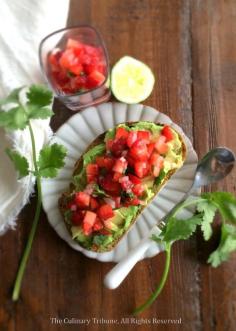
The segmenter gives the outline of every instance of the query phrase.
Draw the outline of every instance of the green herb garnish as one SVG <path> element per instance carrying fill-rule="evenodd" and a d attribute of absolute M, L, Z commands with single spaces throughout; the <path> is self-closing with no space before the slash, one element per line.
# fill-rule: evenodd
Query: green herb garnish
<path fill-rule="evenodd" d="M 163 246 L 166 253 L 166 259 L 163 273 L 159 284 L 156 289 L 146 301 L 146 302 L 134 310 L 134 314 L 140 313 L 150 306 L 154 302 L 161 292 L 166 282 L 170 266 L 171 254 L 171 250 L 173 243 L 179 240 L 186 240 L 195 233 L 198 225 L 200 226 L 204 239 L 209 240 L 212 235 L 212 224 L 217 211 L 221 216 L 222 221 L 221 226 L 221 236 L 219 244 L 216 250 L 211 253 L 207 261 L 213 267 L 217 267 L 223 262 L 228 260 L 232 252 L 236 251 L 236 199 L 232 194 L 225 192 L 213 192 L 211 193 L 203 193 L 200 198 L 192 199 L 188 199 L 181 204 L 169 217 L 166 222 L 159 235 L 153 235 L 152 239 Z M 180 210 L 191 205 L 196 205 L 197 213 L 188 219 L 180 219 L 176 217 Z"/>
<path fill-rule="evenodd" d="M 18 172 L 20 178 L 33 173 L 36 179 L 37 187 L 37 201 L 35 215 L 33 221 L 32 226 L 17 274 L 13 290 L 12 298 L 14 301 L 18 300 L 20 292 L 22 281 L 26 266 L 30 253 L 38 222 L 40 214 L 42 197 L 41 186 L 41 178 L 44 177 L 51 178 L 56 176 L 59 170 L 64 164 L 64 159 L 66 155 L 66 150 L 64 146 L 55 143 L 51 145 L 44 146 L 40 151 L 37 158 L 34 134 L 31 123 L 31 119 L 45 119 L 51 117 L 53 114 L 51 107 L 52 98 L 52 94 L 48 89 L 43 86 L 37 85 L 32 85 L 29 89 L 26 95 L 27 100 L 26 104 L 21 102 L 20 93 L 23 88 L 15 89 L 7 98 L 0 100 L 0 127 L 2 127 L 9 131 L 14 130 L 22 130 L 27 128 L 29 131 L 31 140 L 33 164 L 33 168 L 31 170 L 28 160 L 22 155 L 16 151 L 11 149 L 7 149 L 6 152 L 14 164 L 15 168 Z M 4 110 L 4 106 L 12 103 L 12 107 L 7 111 Z"/>

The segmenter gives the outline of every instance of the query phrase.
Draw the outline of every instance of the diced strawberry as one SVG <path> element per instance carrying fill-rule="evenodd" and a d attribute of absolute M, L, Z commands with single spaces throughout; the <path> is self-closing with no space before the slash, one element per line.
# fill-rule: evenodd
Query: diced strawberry
<path fill-rule="evenodd" d="M 48 57 L 48 62 L 49 60 L 51 70 L 54 71 L 58 72 L 60 70 L 59 61 L 62 54 L 62 52 L 58 49 L 56 49 L 50 53 Z"/>
<path fill-rule="evenodd" d="M 112 149 L 113 144 L 113 140 L 112 139 L 108 139 L 106 142 L 106 150 L 109 151 Z"/>
<path fill-rule="evenodd" d="M 70 66 L 69 71 L 69 72 L 74 74 L 75 75 L 79 75 L 83 72 L 83 68 L 82 64 L 78 63 L 78 64 Z"/>
<path fill-rule="evenodd" d="M 111 170 L 115 162 L 115 160 L 114 159 L 110 157 L 98 156 L 96 159 L 96 161 L 97 165 L 101 168 L 106 168 L 107 170 Z"/>
<path fill-rule="evenodd" d="M 105 76 L 103 74 L 96 70 L 94 70 L 94 71 L 90 73 L 87 77 L 87 84 L 88 88 L 92 88 L 96 87 L 100 85 L 104 82 L 105 78 Z"/>
<path fill-rule="evenodd" d="M 155 144 L 155 148 L 159 154 L 166 154 L 168 150 L 168 145 L 166 143 L 166 137 L 162 135 L 160 136 L 159 137 L 156 143 Z"/>
<path fill-rule="evenodd" d="M 115 202 L 115 208 L 120 208 L 121 204 L 121 198 L 122 197 L 118 196 L 113 198 Z"/>
<path fill-rule="evenodd" d="M 83 230 L 86 235 L 88 235 L 92 232 L 92 228 L 96 221 L 97 216 L 96 213 L 90 211 L 86 211 L 83 221 Z"/>
<path fill-rule="evenodd" d="M 146 163 L 148 162 L 138 161 L 136 162 L 135 163 L 134 167 L 135 171 L 135 174 L 140 178 L 142 178 L 148 174 L 149 170 L 149 165 Z"/>
<path fill-rule="evenodd" d="M 121 186 L 123 190 L 127 191 L 131 190 L 132 186 L 133 188 L 133 183 L 130 181 L 129 176 L 125 176 L 121 178 L 120 178 L 119 182 L 121 183 Z"/>
<path fill-rule="evenodd" d="M 128 164 L 127 160 L 123 157 L 120 157 L 120 158 L 116 160 L 114 165 L 112 169 L 115 172 L 123 174 L 126 171 Z"/>
<path fill-rule="evenodd" d="M 155 147 L 155 143 L 151 143 L 147 145 L 148 155 L 148 157 L 150 157 Z"/>
<path fill-rule="evenodd" d="M 90 195 L 84 192 L 79 192 L 75 193 L 75 201 L 77 205 L 81 208 L 86 207 L 88 207 L 90 203 Z"/>
<path fill-rule="evenodd" d="M 135 161 L 130 155 L 130 154 L 129 152 L 126 158 L 128 162 L 128 165 L 132 167 L 134 166 Z"/>
<path fill-rule="evenodd" d="M 129 134 L 129 133 L 125 128 L 121 127 L 117 128 L 116 132 L 115 139 L 123 138 L 127 139 Z"/>
<path fill-rule="evenodd" d="M 144 186 L 141 184 L 136 184 L 132 189 L 132 191 L 135 195 L 140 196 L 143 194 L 144 190 Z"/>
<path fill-rule="evenodd" d="M 62 67 L 68 70 L 70 70 L 70 68 L 75 66 L 79 64 L 79 60 L 74 53 L 73 49 L 66 49 L 61 56 L 59 62 L 61 66 Z"/>
<path fill-rule="evenodd" d="M 137 137 L 139 140 L 143 140 L 147 143 L 151 142 L 150 141 L 151 134 L 150 131 L 145 130 L 141 130 L 137 132 Z"/>
<path fill-rule="evenodd" d="M 118 180 L 124 175 L 122 173 L 116 172 L 115 172 L 113 176 L 113 180 L 116 182 L 120 181 Z"/>
<path fill-rule="evenodd" d="M 90 200 L 90 206 L 91 210 L 95 210 L 99 207 L 99 203 L 98 202 L 95 198 L 91 197 Z"/>
<path fill-rule="evenodd" d="M 81 224 L 83 220 L 83 214 L 79 212 L 73 212 L 71 218 L 71 220 L 74 226 L 75 224 L 76 226 L 81 225 Z"/>
<path fill-rule="evenodd" d="M 112 153 L 117 157 L 119 157 L 125 149 L 126 147 L 126 138 L 125 140 L 122 136 L 121 138 L 117 139 L 114 140 L 112 145 L 111 148 Z"/>
<path fill-rule="evenodd" d="M 80 51 L 84 48 L 83 44 L 76 40 L 69 38 L 67 42 L 66 47 L 68 49 L 70 48 L 74 50 L 77 49 L 75 50 L 80 50 Z"/>
<path fill-rule="evenodd" d="M 135 175 L 129 174 L 129 178 L 132 183 L 136 185 L 139 184 L 141 184 L 141 180 L 137 177 Z"/>
<path fill-rule="evenodd" d="M 86 168 L 86 172 L 87 180 L 88 183 L 95 182 L 96 182 L 98 174 L 98 165 L 96 164 L 88 164 Z"/>
<path fill-rule="evenodd" d="M 121 190 L 121 187 L 119 183 L 113 181 L 113 177 L 112 174 L 107 174 L 106 176 L 101 178 L 100 180 L 100 184 L 102 188 L 110 194 L 113 195 L 119 195 Z"/>
<path fill-rule="evenodd" d="M 130 149 L 130 153 L 131 157 L 138 161 L 143 161 L 147 160 L 148 156 L 148 152 L 146 142 L 142 140 L 136 140 Z"/>
<path fill-rule="evenodd" d="M 103 220 L 109 219 L 110 218 L 114 216 L 114 213 L 111 206 L 109 204 L 105 204 L 101 206 L 98 210 L 98 216 Z"/>
<path fill-rule="evenodd" d="M 135 198 L 127 200 L 124 205 L 127 207 L 129 206 L 133 206 L 140 205 L 140 201 L 136 196 Z"/>
<path fill-rule="evenodd" d="M 158 177 L 160 173 L 161 168 L 157 166 L 153 166 L 152 173 L 154 177 Z"/>
<path fill-rule="evenodd" d="M 162 168 L 164 162 L 164 158 L 160 155 L 159 154 L 154 152 L 151 156 L 149 161 L 150 165 L 154 165 L 159 167 Z"/>
<path fill-rule="evenodd" d="M 93 230 L 96 231 L 101 231 L 99 230 L 103 229 L 103 225 L 101 221 L 100 222 L 99 218 L 97 218 L 95 223 L 93 227 Z"/>
<path fill-rule="evenodd" d="M 68 209 L 69 209 L 73 211 L 76 211 L 77 207 L 75 201 L 74 200 L 69 202 L 68 201 L 67 208 Z"/>
<path fill-rule="evenodd" d="M 171 129 L 167 124 L 166 127 L 165 125 L 161 132 L 162 135 L 166 137 L 166 142 L 170 141 L 174 139 L 174 135 Z"/>
<path fill-rule="evenodd" d="M 134 143 L 137 139 L 137 132 L 135 131 L 130 131 L 128 135 L 127 142 L 127 146 L 130 148 Z"/>
<path fill-rule="evenodd" d="M 73 90 L 78 91 L 82 89 L 83 90 L 86 84 L 87 80 L 86 76 L 82 75 L 77 75 L 79 76 L 72 77 L 70 81 L 70 85 Z"/>

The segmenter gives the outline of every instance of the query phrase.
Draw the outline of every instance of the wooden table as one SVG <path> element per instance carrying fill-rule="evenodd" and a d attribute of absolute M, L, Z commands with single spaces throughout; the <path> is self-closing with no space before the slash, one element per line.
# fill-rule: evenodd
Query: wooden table
<path fill-rule="evenodd" d="M 212 269 L 205 263 L 207 255 L 213 250 L 217 243 L 217 235 L 206 244 L 199 234 L 188 241 L 175 244 L 171 268 L 167 284 L 162 294 L 149 310 L 139 316 L 148 319 L 181 319 L 181 324 L 172 325 L 144 324 L 140 325 L 134 324 L 112 325 L 92 323 L 88 326 L 72 324 L 53 324 L 50 318 L 73 318 L 121 319 L 129 316 L 131 309 L 148 297 L 160 278 L 164 261 L 163 254 L 139 263 L 123 284 L 117 290 L 111 291 L 104 288 L 102 282 L 104 276 L 114 264 L 96 262 L 85 257 L 70 248 L 65 242 L 60 239 L 49 225 L 45 213 L 42 211 L 36 239 L 24 279 L 20 301 L 15 304 L 10 299 L 13 282 L 35 210 L 35 198 L 31 198 L 31 205 L 26 206 L 19 216 L 17 231 L 10 231 L 0 239 L 0 331 L 97 330 L 186 330 L 227 331 L 236 329 L 236 260 L 235 255 L 226 263 L 217 269 Z M 135 57 L 150 65 L 156 76 L 156 84 L 152 95 L 145 103 L 154 107 L 165 113 L 181 126 L 193 142 L 200 157 L 213 146 L 224 145 L 236 150 L 236 4 L 235 0 L 159 0 L 72 0 L 69 24 L 87 23 L 95 25 L 101 32 L 106 42 L 112 64 L 125 54 Z M 55 103 L 56 115 L 52 123 L 54 130 L 72 114 L 59 104 Z M 226 180 L 213 188 L 235 192 L 236 172 L 234 171 Z"/>

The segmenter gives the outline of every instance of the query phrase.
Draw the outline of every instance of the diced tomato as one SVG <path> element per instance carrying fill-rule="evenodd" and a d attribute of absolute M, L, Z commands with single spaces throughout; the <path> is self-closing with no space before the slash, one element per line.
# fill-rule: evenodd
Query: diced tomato
<path fill-rule="evenodd" d="M 155 144 L 155 148 L 159 154 L 166 154 L 168 150 L 168 145 L 166 143 L 166 137 L 162 135 L 160 136 L 159 137 L 156 143 Z"/>
<path fill-rule="evenodd" d="M 130 131 L 128 135 L 127 142 L 127 146 L 130 148 L 134 143 L 137 139 L 137 132 L 135 131 Z"/>
<path fill-rule="evenodd" d="M 132 186 L 133 188 L 133 183 L 130 181 L 129 176 L 125 176 L 121 178 L 120 178 L 119 182 L 121 183 L 121 186 L 123 190 L 127 191 L 131 190 Z"/>
<path fill-rule="evenodd" d="M 100 222 L 99 218 L 97 218 L 95 223 L 93 227 L 93 230 L 96 231 L 101 231 L 99 230 L 103 229 L 103 225 L 101 221 Z"/>
<path fill-rule="evenodd" d="M 79 207 L 81 208 L 88 207 L 90 203 L 90 195 L 84 192 L 79 192 L 75 193 L 75 201 L 78 206 Z"/>
<path fill-rule="evenodd" d="M 148 157 L 150 157 L 155 147 L 155 143 L 151 143 L 147 145 L 148 155 Z"/>
<path fill-rule="evenodd" d="M 91 210 L 95 210 L 99 207 L 99 203 L 98 202 L 95 198 L 91 197 L 90 200 L 90 206 Z"/>
<path fill-rule="evenodd" d="M 142 140 L 136 140 L 130 149 L 130 154 L 134 159 L 139 161 L 143 161 L 147 160 L 148 156 L 148 152 L 146 142 Z"/>
<path fill-rule="evenodd" d="M 128 162 L 128 165 L 132 167 L 134 166 L 135 161 L 130 155 L 130 154 L 129 152 L 126 158 Z"/>
<path fill-rule="evenodd" d="M 98 171 L 98 165 L 96 164 L 88 164 L 86 168 L 86 172 L 87 180 L 88 183 L 95 182 L 97 181 Z"/>
<path fill-rule="evenodd" d="M 116 182 L 120 181 L 118 180 L 124 175 L 122 173 L 116 172 L 115 172 L 113 176 L 113 180 Z"/>
<path fill-rule="evenodd" d="M 144 190 L 145 190 L 143 185 L 141 184 L 136 184 L 132 189 L 132 191 L 135 195 L 140 196 L 143 194 Z"/>
<path fill-rule="evenodd" d="M 147 143 L 151 142 L 150 141 L 151 134 L 150 131 L 145 130 L 141 130 L 137 132 L 137 137 L 139 140 L 143 140 Z"/>
<path fill-rule="evenodd" d="M 139 184 L 141 184 L 141 180 L 137 177 L 135 175 L 129 174 L 129 178 L 132 183 L 136 185 Z"/>
<path fill-rule="evenodd" d="M 162 135 L 166 137 L 166 142 L 170 141 L 174 139 L 174 135 L 171 129 L 167 124 L 166 127 L 165 125 L 161 132 Z"/>
<path fill-rule="evenodd" d="M 122 138 L 127 139 L 129 134 L 129 133 L 125 128 L 121 127 L 119 127 L 116 131 L 116 133 L 115 138 L 117 139 Z"/>
<path fill-rule="evenodd" d="M 149 170 L 149 165 L 146 163 L 148 162 L 138 161 L 136 162 L 135 163 L 134 167 L 135 171 L 135 174 L 140 178 L 142 178 L 148 174 Z"/>
<path fill-rule="evenodd" d="M 97 212 L 99 217 L 103 220 L 109 219 L 110 218 L 114 216 L 114 213 L 111 206 L 109 204 L 105 204 L 101 206 L 98 210 L 98 212 Z"/>
<path fill-rule="evenodd" d="M 97 216 L 96 213 L 90 211 L 86 211 L 83 221 L 83 230 L 85 235 L 89 235 L 92 231 L 92 227 L 93 227 L 96 221 Z"/>
<path fill-rule="evenodd" d="M 119 195 L 121 190 L 121 187 L 119 183 L 113 181 L 113 177 L 112 174 L 107 174 L 106 176 L 101 178 L 100 180 L 100 184 L 102 188 L 110 194 L 113 195 Z"/>
<path fill-rule="evenodd" d="M 80 212 L 73 212 L 71 218 L 71 220 L 74 226 L 75 224 L 76 226 L 81 225 L 81 224 L 83 220 L 83 214 Z"/>
<path fill-rule="evenodd" d="M 120 158 L 116 160 L 114 165 L 112 169 L 115 172 L 123 174 L 126 171 L 128 164 L 127 160 L 123 157 L 120 157 Z"/>
<path fill-rule="evenodd" d="M 126 138 L 125 140 L 122 136 L 121 138 L 117 139 L 114 140 L 112 145 L 111 148 L 112 153 L 117 157 L 119 157 L 125 149 L 126 147 Z"/>
<path fill-rule="evenodd" d="M 92 88 L 96 87 L 100 85 L 104 82 L 105 78 L 105 76 L 103 74 L 96 70 L 94 70 L 94 71 L 90 73 L 87 77 L 87 84 L 88 88 Z"/>

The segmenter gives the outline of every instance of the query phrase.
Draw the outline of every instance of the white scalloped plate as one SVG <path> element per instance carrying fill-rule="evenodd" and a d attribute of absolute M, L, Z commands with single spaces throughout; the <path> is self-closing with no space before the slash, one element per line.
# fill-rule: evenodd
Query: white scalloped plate
<path fill-rule="evenodd" d="M 66 147 L 68 151 L 64 168 L 59 173 L 58 177 L 53 179 L 44 179 L 42 184 L 43 202 L 44 209 L 47 214 L 49 222 L 59 236 L 67 242 L 72 248 L 81 252 L 87 256 L 105 262 L 118 262 L 145 237 L 147 237 L 153 227 L 174 205 L 180 201 L 184 194 L 188 191 L 192 184 L 197 163 L 197 156 L 190 141 L 185 135 L 180 127 L 173 123 L 170 118 L 151 107 L 139 104 L 131 105 L 120 103 L 105 103 L 94 107 L 90 107 L 74 115 L 65 123 L 61 126 L 52 139 L 51 143 L 57 142 L 62 144 Z M 164 124 L 169 124 L 179 132 L 183 137 L 187 147 L 187 158 L 182 168 L 174 175 L 171 178 L 149 206 L 143 212 L 129 231 L 112 251 L 104 253 L 100 253 L 92 252 L 83 248 L 75 241 L 72 240 L 65 226 L 61 215 L 58 208 L 58 199 L 63 191 L 67 189 L 74 169 L 74 165 L 88 145 L 100 134 L 120 123 L 128 121 L 139 121 L 141 120 L 151 121 Z M 145 254 L 144 258 L 151 257 L 160 252 L 160 248 L 154 241 Z M 186 217 L 190 216 L 191 211 L 187 209 L 183 211 L 181 216 Z"/>

